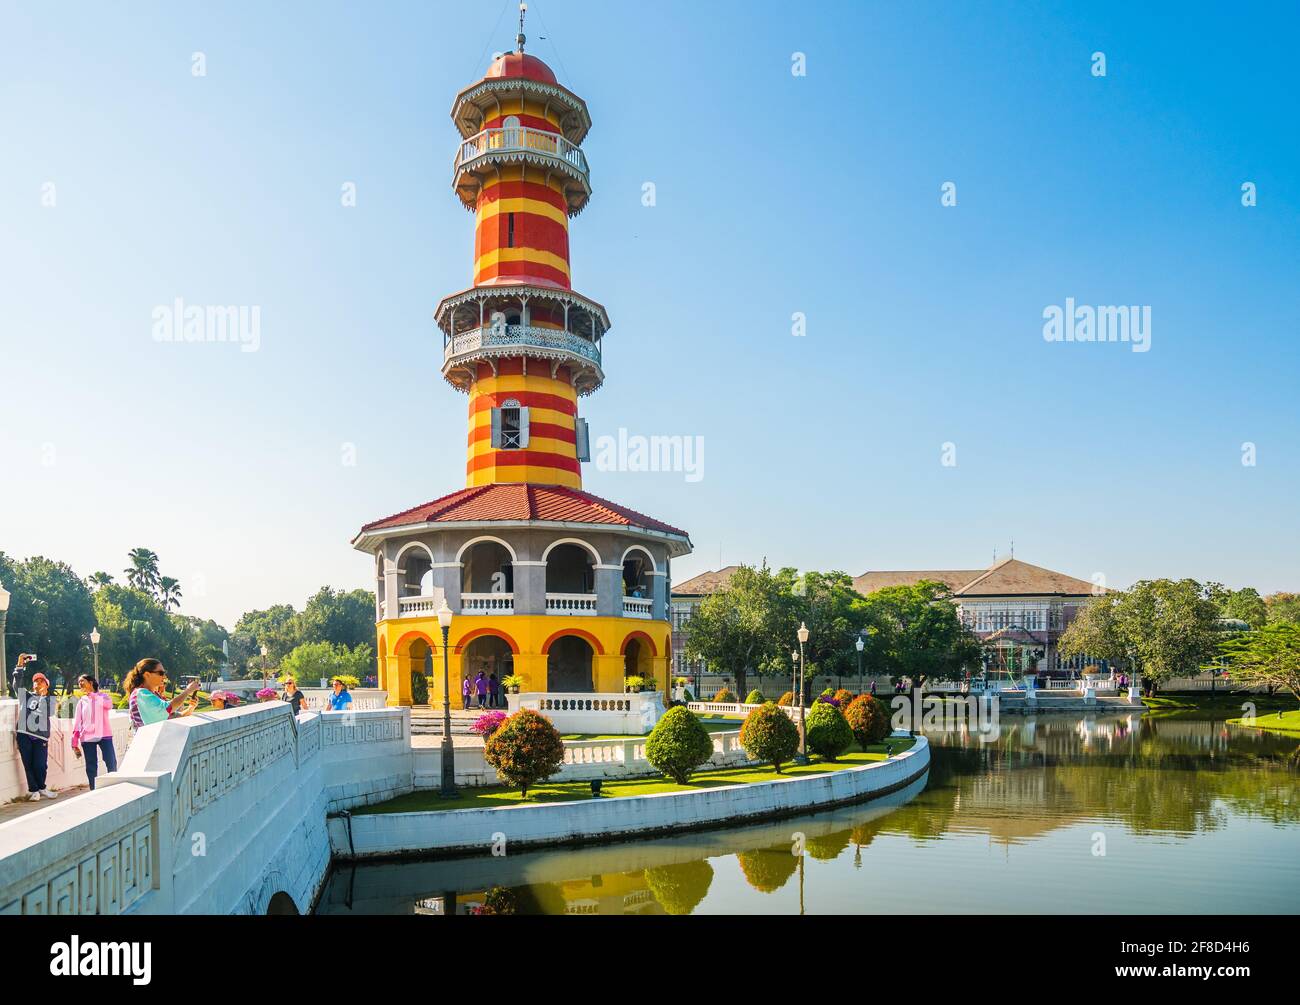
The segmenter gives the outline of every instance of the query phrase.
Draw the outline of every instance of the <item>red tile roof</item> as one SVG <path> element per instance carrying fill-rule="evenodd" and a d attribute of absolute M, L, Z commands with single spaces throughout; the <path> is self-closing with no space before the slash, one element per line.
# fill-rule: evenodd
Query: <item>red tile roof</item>
<path fill-rule="evenodd" d="M 629 509 L 577 489 L 521 483 L 509 483 L 467 488 L 364 526 L 361 533 L 424 523 L 519 521 L 569 522 L 632 527 L 686 537 L 686 532 Z"/>

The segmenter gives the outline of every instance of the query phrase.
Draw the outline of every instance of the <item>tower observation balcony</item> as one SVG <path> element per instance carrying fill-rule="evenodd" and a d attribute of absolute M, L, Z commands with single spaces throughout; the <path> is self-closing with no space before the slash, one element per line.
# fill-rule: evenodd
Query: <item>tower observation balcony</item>
<path fill-rule="evenodd" d="M 551 171 L 564 178 L 564 192 L 570 217 L 584 208 L 591 195 L 588 165 L 580 146 L 558 133 L 524 126 L 507 126 L 484 129 L 462 141 L 456 152 L 453 167 L 453 187 L 466 209 L 474 210 L 485 179 L 507 164 L 531 165 Z"/>

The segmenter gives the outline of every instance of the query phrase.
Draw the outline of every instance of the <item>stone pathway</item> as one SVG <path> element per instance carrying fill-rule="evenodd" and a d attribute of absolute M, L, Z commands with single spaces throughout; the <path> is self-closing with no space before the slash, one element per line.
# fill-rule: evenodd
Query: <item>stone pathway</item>
<path fill-rule="evenodd" d="M 58 798 L 54 800 L 42 799 L 38 801 L 30 801 L 24 796 L 17 800 L 4 803 L 0 803 L 0 824 L 19 818 L 31 813 L 50 808 L 62 801 L 73 796 L 90 791 L 88 785 L 84 784 L 73 788 L 58 790 Z"/>

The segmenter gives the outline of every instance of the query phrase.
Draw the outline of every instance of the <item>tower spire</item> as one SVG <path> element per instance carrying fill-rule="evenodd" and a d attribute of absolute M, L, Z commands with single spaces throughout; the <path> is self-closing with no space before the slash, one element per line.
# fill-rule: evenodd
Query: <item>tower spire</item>
<path fill-rule="evenodd" d="M 527 8 L 527 4 L 526 0 L 521 0 L 519 7 L 519 31 L 516 39 L 518 52 L 523 54 L 525 46 L 526 38 L 524 32 L 524 24 Z"/>

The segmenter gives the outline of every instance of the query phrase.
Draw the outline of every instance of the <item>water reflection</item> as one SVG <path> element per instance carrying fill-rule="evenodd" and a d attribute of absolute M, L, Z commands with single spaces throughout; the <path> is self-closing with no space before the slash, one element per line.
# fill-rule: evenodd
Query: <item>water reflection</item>
<path fill-rule="evenodd" d="M 632 843 L 459 860 L 343 866 L 332 876 L 318 909 L 322 913 L 405 913 L 636 914 L 963 911 L 1189 912 L 1210 910 L 1221 896 L 1249 903 L 1257 913 L 1294 912 L 1300 905 L 1300 741 L 1207 720 L 1157 720 L 1128 716 L 1003 718 L 1000 728 L 984 733 L 958 728 L 928 732 L 934 750 L 930 773 L 907 788 L 871 803 L 784 821 Z"/>

